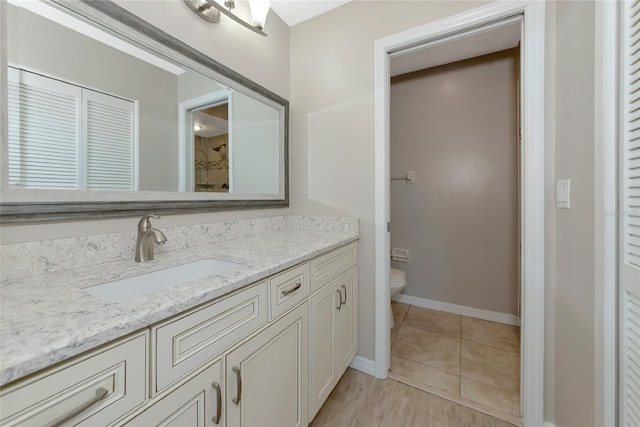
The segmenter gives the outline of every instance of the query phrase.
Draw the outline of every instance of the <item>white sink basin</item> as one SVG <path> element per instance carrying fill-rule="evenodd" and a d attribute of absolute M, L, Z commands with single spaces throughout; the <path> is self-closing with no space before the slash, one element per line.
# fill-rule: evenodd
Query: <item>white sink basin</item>
<path fill-rule="evenodd" d="M 207 276 L 223 272 L 242 265 L 237 263 L 215 259 L 204 259 L 201 260 L 128 278 L 89 287 L 85 289 L 89 294 L 109 302 L 121 302 L 147 295 L 163 289 L 167 289 Z"/>

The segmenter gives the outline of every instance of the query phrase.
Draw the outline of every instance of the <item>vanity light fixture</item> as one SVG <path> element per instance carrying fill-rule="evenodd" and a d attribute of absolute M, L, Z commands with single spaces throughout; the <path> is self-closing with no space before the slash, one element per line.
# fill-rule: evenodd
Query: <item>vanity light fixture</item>
<path fill-rule="evenodd" d="M 254 27 L 255 27 L 261 30 L 265 27 L 264 26 L 268 12 L 270 8 L 270 4 L 269 0 L 249 0 L 250 7 L 251 11 L 251 15 Z"/>
<path fill-rule="evenodd" d="M 220 22 L 220 14 L 222 13 L 241 25 L 263 36 L 268 36 L 263 30 L 268 12 L 270 8 L 270 4 L 269 0 L 249 0 L 249 4 L 252 24 L 246 21 L 233 12 L 236 5 L 236 0 L 183 0 L 186 5 L 195 13 L 202 18 L 210 22 L 215 23 Z"/>

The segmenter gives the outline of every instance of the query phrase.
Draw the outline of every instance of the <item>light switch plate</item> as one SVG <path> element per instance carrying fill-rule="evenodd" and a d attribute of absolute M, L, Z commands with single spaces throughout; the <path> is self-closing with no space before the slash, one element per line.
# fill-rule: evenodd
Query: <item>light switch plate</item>
<path fill-rule="evenodd" d="M 556 202 L 557 208 L 564 209 L 570 209 L 570 179 L 565 180 L 558 180 L 556 188 Z"/>

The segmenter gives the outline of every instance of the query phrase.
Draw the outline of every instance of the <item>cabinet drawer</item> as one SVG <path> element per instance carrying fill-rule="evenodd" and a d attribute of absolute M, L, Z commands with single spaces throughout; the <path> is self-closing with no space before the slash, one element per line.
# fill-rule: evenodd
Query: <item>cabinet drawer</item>
<path fill-rule="evenodd" d="M 153 369 L 152 380 L 152 394 L 159 392 L 200 366 L 211 360 L 233 344 L 247 336 L 267 322 L 267 284 L 264 282 L 231 296 L 195 310 L 152 328 L 152 347 L 154 351 L 152 358 Z"/>
<path fill-rule="evenodd" d="M 270 319 L 276 318 L 307 298 L 310 293 L 310 268 L 309 263 L 305 263 L 288 270 L 276 276 L 269 278 L 270 306 Z"/>
<path fill-rule="evenodd" d="M 0 393 L 0 404 L 1 422 L 2 426 L 27 425 L 58 425 L 66 421 L 74 425 L 109 425 L 145 402 L 147 398 L 147 380 L 148 336 L 146 332 L 120 341 L 104 349 L 92 352 L 81 358 L 46 371 L 34 377 L 7 388 Z"/>
<path fill-rule="evenodd" d="M 357 248 L 357 243 L 353 242 L 341 248 L 336 249 L 311 261 L 311 293 L 315 292 L 323 287 L 357 264 L 358 259 Z"/>

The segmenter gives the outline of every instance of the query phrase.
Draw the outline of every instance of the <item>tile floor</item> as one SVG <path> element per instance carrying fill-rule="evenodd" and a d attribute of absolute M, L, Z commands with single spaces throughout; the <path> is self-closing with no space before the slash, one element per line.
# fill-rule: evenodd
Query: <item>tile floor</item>
<path fill-rule="evenodd" d="M 391 331 L 391 364 L 389 376 L 394 379 L 494 416 L 507 415 L 501 418 L 510 420 L 520 415 L 520 328 L 493 322 L 393 302 L 392 307 L 395 324 Z"/>

